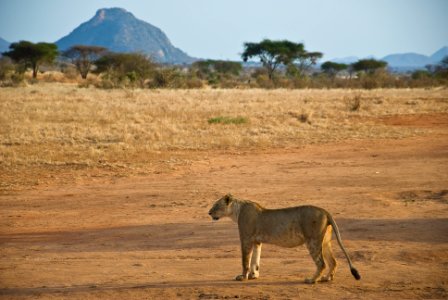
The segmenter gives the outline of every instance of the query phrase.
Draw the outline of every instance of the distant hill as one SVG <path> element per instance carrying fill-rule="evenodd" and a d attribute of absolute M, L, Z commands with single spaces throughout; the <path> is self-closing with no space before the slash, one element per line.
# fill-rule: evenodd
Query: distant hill
<path fill-rule="evenodd" d="M 10 43 L 5 40 L 4 39 L 0 37 L 0 55 L 1 57 L 1 53 L 9 50 L 9 47 Z"/>
<path fill-rule="evenodd" d="M 448 47 L 443 47 L 436 52 L 430 56 L 431 61 L 434 63 L 439 62 L 446 56 L 448 56 Z"/>
<path fill-rule="evenodd" d="M 66 36 L 55 42 L 60 50 L 65 50 L 74 45 L 80 44 L 85 45 L 92 45 L 105 47 L 112 51 L 119 52 L 140 52 L 150 55 L 156 60 L 163 63 L 172 63 L 177 64 L 193 62 L 195 59 L 187 55 L 186 53 L 172 45 L 168 38 L 162 30 L 148 23 L 138 19 L 131 13 L 121 8 L 98 9 L 93 18 L 79 26 Z"/>
<path fill-rule="evenodd" d="M 387 62 L 389 67 L 398 71 L 405 71 L 425 68 L 426 65 L 431 64 L 437 64 L 446 56 L 448 56 L 448 47 L 443 47 L 430 56 L 428 56 L 416 53 L 408 53 L 394 54 L 388 55 L 380 59 Z M 344 63 L 349 64 L 358 61 L 360 58 L 353 56 L 342 58 L 336 58 L 330 60 L 338 63 Z M 371 57 L 365 57 L 368 58 L 373 58 Z"/>
<path fill-rule="evenodd" d="M 388 62 L 389 67 L 399 71 L 406 71 L 418 69 L 424 69 L 426 65 L 430 64 L 434 65 L 439 63 L 444 57 L 448 55 L 448 47 L 443 47 L 430 56 L 415 53 L 393 54 L 387 56 L 381 59 Z"/>
<path fill-rule="evenodd" d="M 390 67 L 401 68 L 416 68 L 423 67 L 428 64 L 432 64 L 432 60 L 427 56 L 415 53 L 406 53 L 402 54 L 393 54 L 383 57 L 382 60 L 386 61 Z"/>

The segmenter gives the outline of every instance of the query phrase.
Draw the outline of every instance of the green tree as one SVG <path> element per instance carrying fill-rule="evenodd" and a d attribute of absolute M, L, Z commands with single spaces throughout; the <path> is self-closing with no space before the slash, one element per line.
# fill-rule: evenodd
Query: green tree
<path fill-rule="evenodd" d="M 348 67 L 348 65 L 346 64 L 333 62 L 331 61 L 325 61 L 321 66 L 322 71 L 327 74 L 331 77 L 334 77 L 340 72 L 347 69 Z"/>
<path fill-rule="evenodd" d="M 54 61 L 58 54 L 57 46 L 52 43 L 45 43 L 43 42 L 34 44 L 34 43 L 27 41 L 21 41 L 17 43 L 12 43 L 10 46 L 10 51 L 2 53 L 4 56 L 8 56 L 14 61 L 18 63 L 23 65 L 25 71 L 29 66 L 33 72 L 33 78 L 36 78 L 40 65 L 44 63 L 51 63 Z"/>
<path fill-rule="evenodd" d="M 244 43 L 244 50 L 242 54 L 242 58 L 244 62 L 247 62 L 249 58 L 258 57 L 262 64 L 266 69 L 268 74 L 269 79 L 272 80 L 274 73 L 278 67 L 282 64 L 287 65 L 292 62 L 294 58 L 298 57 L 300 53 L 304 53 L 304 45 L 301 43 L 296 43 L 285 40 L 279 41 L 274 41 L 266 39 L 258 43 Z"/>
<path fill-rule="evenodd" d="M 366 73 L 373 74 L 376 70 L 386 68 L 387 64 L 387 62 L 373 59 L 363 59 L 353 63 L 353 70 L 357 72 L 361 72 L 362 71 Z"/>
<path fill-rule="evenodd" d="M 88 74 L 92 67 L 95 61 L 99 59 L 101 56 L 106 54 L 107 49 L 103 47 L 96 46 L 78 45 L 75 45 L 64 51 L 63 56 L 69 58 L 76 67 L 82 78 L 86 79 Z"/>
<path fill-rule="evenodd" d="M 114 81 L 118 84 L 122 84 L 126 81 L 130 82 L 131 84 L 138 83 L 143 86 L 146 79 L 150 78 L 155 72 L 156 66 L 147 56 L 139 53 L 108 53 L 94 62 L 97 67 L 96 72 L 105 74 L 106 77 Z"/>
<path fill-rule="evenodd" d="M 305 75 L 311 68 L 312 66 L 316 64 L 319 59 L 324 55 L 320 52 L 308 52 L 304 50 L 302 51 L 298 51 L 294 56 L 292 60 L 291 65 L 288 69 L 290 73 L 293 69 L 297 70 L 294 72 L 296 76 L 301 77 Z"/>

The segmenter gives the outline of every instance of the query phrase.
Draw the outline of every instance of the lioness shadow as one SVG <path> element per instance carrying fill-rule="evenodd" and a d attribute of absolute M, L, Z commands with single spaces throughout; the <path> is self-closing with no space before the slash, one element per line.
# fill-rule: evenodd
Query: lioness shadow
<path fill-rule="evenodd" d="M 236 224 L 228 221 L 224 221 L 217 223 L 183 223 L 130 226 L 74 231 L 8 234 L 0 235 L 0 244 L 4 247 L 12 247 L 26 249 L 32 248 L 43 252 L 109 252 L 163 250 L 198 248 L 216 248 L 224 246 L 239 244 L 238 230 Z M 403 220 L 387 219 L 342 219 L 335 219 L 340 229 L 343 240 L 362 240 L 420 242 L 436 244 L 448 242 L 448 219 L 407 219 Z"/>
<path fill-rule="evenodd" d="M 12 247 L 26 249 L 34 249 L 41 252 L 108 252 L 135 251 L 198 248 L 212 248 L 226 245 L 239 243 L 238 233 L 236 225 L 227 221 L 217 223 L 181 223 L 154 225 L 127 226 L 74 231 L 49 232 L 14 234 L 6 234 L 0 235 L 0 244 L 3 247 Z M 219 239 L 210 238 L 210 236 L 219 236 Z"/>
<path fill-rule="evenodd" d="M 119 291 L 139 289 L 156 289 L 181 288 L 216 287 L 214 288 L 229 287 L 252 286 L 290 286 L 307 285 L 302 281 L 295 280 L 291 281 L 264 281 L 256 280 L 254 281 L 238 282 L 234 280 L 201 280 L 199 281 L 191 281 L 169 282 L 158 283 L 136 284 L 100 285 L 92 284 L 69 286 L 64 286 L 19 288 L 6 288 L 0 289 L 0 295 L 5 296 L 26 296 L 39 295 L 40 297 L 44 295 L 50 296 L 54 296 L 78 293 L 85 293 L 97 291 Z"/>

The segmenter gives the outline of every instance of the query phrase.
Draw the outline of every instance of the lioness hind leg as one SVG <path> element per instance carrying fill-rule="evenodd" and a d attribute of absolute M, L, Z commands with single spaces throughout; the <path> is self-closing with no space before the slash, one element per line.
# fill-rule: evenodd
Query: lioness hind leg
<path fill-rule="evenodd" d="M 253 254 L 252 252 L 250 271 L 248 279 L 257 279 L 259 276 L 260 261 L 261 249 L 261 243 L 259 244 L 255 244 L 253 250 Z"/>
<path fill-rule="evenodd" d="M 312 240 L 307 243 L 307 247 L 311 256 L 313 259 L 316 265 L 317 269 L 315 273 L 312 278 L 309 278 L 305 279 L 305 283 L 313 284 L 320 280 L 320 279 L 325 268 L 325 262 L 323 257 L 322 248 L 322 241 L 320 240 Z"/>
<path fill-rule="evenodd" d="M 321 281 L 329 281 L 333 280 L 337 265 L 337 264 L 336 260 L 333 254 L 331 242 L 332 234 L 332 227 L 328 225 L 325 235 L 322 247 L 323 255 L 324 256 L 324 260 L 328 266 L 328 272 L 326 276 L 322 277 Z"/>
<path fill-rule="evenodd" d="M 334 257 L 331 245 L 331 241 L 323 245 L 323 251 L 324 259 L 326 263 L 328 266 L 328 272 L 326 276 L 322 277 L 321 281 L 330 281 L 334 279 L 334 275 L 337 267 L 337 263 Z"/>

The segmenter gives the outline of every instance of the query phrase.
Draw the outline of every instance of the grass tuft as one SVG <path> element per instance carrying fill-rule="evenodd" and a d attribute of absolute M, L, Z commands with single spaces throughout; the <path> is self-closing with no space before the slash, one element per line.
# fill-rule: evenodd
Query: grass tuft
<path fill-rule="evenodd" d="M 362 96 L 358 94 L 354 96 L 353 97 L 348 99 L 347 104 L 350 111 L 355 112 L 359 111 L 361 107 L 361 100 Z"/>
<path fill-rule="evenodd" d="M 209 118 L 208 121 L 209 124 L 234 124 L 236 125 L 248 123 L 248 119 L 244 117 L 238 116 L 236 117 L 220 116 L 219 117 Z"/>

